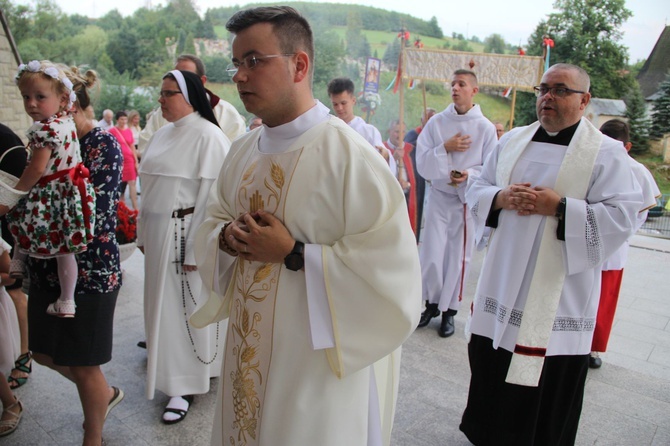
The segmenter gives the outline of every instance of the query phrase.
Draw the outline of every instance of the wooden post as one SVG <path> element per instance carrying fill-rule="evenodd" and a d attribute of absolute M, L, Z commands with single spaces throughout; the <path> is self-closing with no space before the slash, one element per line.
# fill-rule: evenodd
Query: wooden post
<path fill-rule="evenodd" d="M 515 107 L 517 90 L 515 87 L 511 87 L 513 88 L 512 97 L 512 101 L 510 115 L 509 126 L 508 130 L 511 130 L 513 127 L 515 111 Z"/>
<path fill-rule="evenodd" d="M 400 136 L 400 142 L 404 141 L 405 130 L 404 127 L 404 88 L 403 81 L 404 63 L 405 36 L 404 25 L 401 34 L 401 44 L 399 60 L 399 94 L 399 110 Z"/>
<path fill-rule="evenodd" d="M 426 81 L 422 80 L 422 88 L 423 108 L 423 112 L 422 119 L 424 115 L 425 116 L 427 109 L 426 89 L 425 82 Z"/>

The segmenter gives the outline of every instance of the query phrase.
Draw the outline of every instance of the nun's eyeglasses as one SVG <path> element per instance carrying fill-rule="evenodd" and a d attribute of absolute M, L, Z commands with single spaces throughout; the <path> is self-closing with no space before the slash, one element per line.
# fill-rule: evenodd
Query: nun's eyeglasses
<path fill-rule="evenodd" d="M 170 98 L 175 95 L 180 94 L 182 94 L 182 92 L 178 90 L 161 90 L 159 93 L 159 97 L 165 99 Z"/>
<path fill-rule="evenodd" d="M 245 57 L 242 61 L 233 59 L 232 63 L 227 66 L 226 71 L 231 77 L 235 75 L 238 72 L 239 68 L 243 66 L 250 70 L 254 69 L 258 65 L 259 61 L 266 59 L 282 57 L 290 57 L 295 55 L 295 53 L 291 53 L 289 54 L 262 55 L 258 55 L 260 56 L 253 55 Z"/>

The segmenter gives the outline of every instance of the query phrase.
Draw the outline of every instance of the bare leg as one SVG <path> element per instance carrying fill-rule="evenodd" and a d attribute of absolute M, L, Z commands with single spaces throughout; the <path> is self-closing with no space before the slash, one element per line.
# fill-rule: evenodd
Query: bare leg
<path fill-rule="evenodd" d="M 15 289 L 7 290 L 16 308 L 20 332 L 20 346 L 21 354 L 28 352 L 28 330 L 27 307 L 27 295 L 19 288 Z"/>
<path fill-rule="evenodd" d="M 73 377 L 69 367 L 57 365 L 53 363 L 53 359 L 49 356 L 39 353 L 33 353 L 33 358 L 36 362 L 57 372 L 70 381 L 74 383 L 74 377 Z"/>
<path fill-rule="evenodd" d="M 65 367 L 54 364 L 52 358 L 43 354 L 35 353 L 34 358 L 37 362 L 56 371 L 74 383 L 77 387 L 84 414 L 84 446 L 97 446 L 101 444 L 103 426 L 108 405 L 114 394 L 114 390 L 109 387 L 100 366 L 76 367 Z"/>
<path fill-rule="evenodd" d="M 114 394 L 113 388 L 109 387 L 103 373 L 99 366 L 89 366 L 87 367 L 70 367 L 71 372 L 75 380 L 79 394 L 84 414 L 84 437 L 83 446 L 100 446 L 102 439 L 102 433 L 107 407 Z"/>
<path fill-rule="evenodd" d="M 21 355 L 28 353 L 28 331 L 27 308 L 27 295 L 19 288 L 15 289 L 7 290 L 16 308 L 17 317 L 19 326 L 20 336 L 20 349 Z M 28 378 L 30 374 L 16 369 L 13 369 L 10 376 L 17 379 L 20 378 Z M 27 367 L 30 363 L 29 361 L 26 365 Z"/>
<path fill-rule="evenodd" d="M 137 194 L 136 180 L 130 180 L 132 181 L 128 181 L 129 193 L 130 198 L 133 209 L 138 209 Z"/>
<path fill-rule="evenodd" d="M 0 401 L 2 404 L 3 410 L 15 403 L 16 399 L 10 387 L 4 374 L 0 373 Z"/>

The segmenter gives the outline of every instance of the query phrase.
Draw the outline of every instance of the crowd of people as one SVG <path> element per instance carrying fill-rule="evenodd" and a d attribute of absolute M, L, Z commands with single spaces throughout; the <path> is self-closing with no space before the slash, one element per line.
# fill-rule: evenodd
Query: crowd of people
<path fill-rule="evenodd" d="M 217 403 L 212 420 L 212 445 L 389 445 L 398 391 L 401 345 L 416 330 L 440 316 L 438 336 L 452 337 L 474 248 L 488 247 L 466 328 L 472 378 L 460 428 L 475 445 L 564 445 L 575 443 L 588 368 L 602 365 L 596 353 L 606 350 L 625 258 L 625 246 L 659 193 L 647 170 L 628 156 L 627 124 L 618 120 L 599 131 L 583 116 L 590 99 L 588 73 L 573 64 L 554 64 L 535 88 L 538 122 L 509 130 L 488 120 L 475 100 L 479 87 L 475 70 L 455 69 L 451 82 L 451 103 L 441 112 L 427 107 L 417 128 L 407 131 L 398 119 L 389 123 L 386 142 L 376 128 L 355 115 L 355 83 L 349 78 L 334 78 L 327 86 L 333 113 L 313 95 L 314 45 L 310 23 L 291 7 L 267 6 L 234 13 L 225 27 L 233 36 L 231 74 L 249 118 L 248 124 L 234 107 L 206 88 L 206 68 L 198 57 L 184 53 L 161 79 L 158 104 L 142 130 L 138 112 L 104 110 L 101 121 L 91 119 L 89 90 L 98 82 L 96 73 L 41 60 L 20 66 L 16 78 L 26 112 L 35 123 L 27 132 L 29 157 L 19 137 L 0 126 L 0 168 L 11 177 L 0 177 L 0 213 L 4 221 L 0 251 L 0 437 L 17 429 L 24 407 L 11 390 L 28 382 L 34 360 L 75 383 L 84 413 L 84 445 L 100 445 L 106 416 L 124 397 L 123 389 L 109 384 L 100 366 L 111 360 L 115 305 L 122 279 L 116 235 L 117 208 L 128 187 L 131 206 L 139 211 L 136 243 L 144 255 L 144 340 L 139 345 L 147 349 L 146 397 L 153 400 L 157 390 L 170 397 L 161 418 L 166 425 L 182 422 L 198 395 L 209 392 L 211 378 L 219 377 Z"/>

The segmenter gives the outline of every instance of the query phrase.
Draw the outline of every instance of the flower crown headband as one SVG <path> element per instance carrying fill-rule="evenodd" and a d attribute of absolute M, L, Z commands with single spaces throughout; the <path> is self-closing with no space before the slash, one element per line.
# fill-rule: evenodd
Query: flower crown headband
<path fill-rule="evenodd" d="M 57 68 L 53 66 L 49 66 L 43 69 L 41 62 L 37 60 L 33 60 L 26 64 L 20 64 L 15 78 L 15 82 L 17 85 L 22 74 L 27 71 L 35 73 L 41 72 L 61 82 L 69 92 L 69 100 L 67 108 L 69 110 L 77 99 L 76 94 L 73 89 L 73 83 L 65 76 L 59 76 L 59 72 Z"/>

